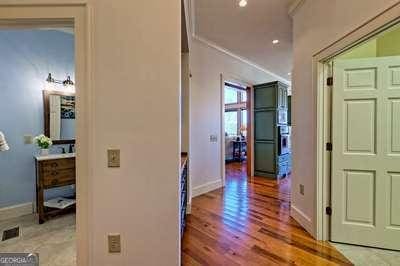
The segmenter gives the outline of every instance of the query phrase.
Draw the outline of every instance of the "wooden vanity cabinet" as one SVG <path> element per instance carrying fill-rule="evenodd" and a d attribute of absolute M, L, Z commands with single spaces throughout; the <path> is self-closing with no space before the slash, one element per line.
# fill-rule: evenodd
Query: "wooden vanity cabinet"
<path fill-rule="evenodd" d="M 75 205 L 62 209 L 49 208 L 44 206 L 44 194 L 45 190 L 53 188 L 71 185 L 75 185 L 76 181 L 76 175 L 75 158 L 59 158 L 61 159 L 40 160 L 36 159 L 36 197 L 37 211 L 39 215 L 39 223 L 42 224 L 43 223 L 52 217 L 65 213 L 70 212 L 75 210 Z"/>

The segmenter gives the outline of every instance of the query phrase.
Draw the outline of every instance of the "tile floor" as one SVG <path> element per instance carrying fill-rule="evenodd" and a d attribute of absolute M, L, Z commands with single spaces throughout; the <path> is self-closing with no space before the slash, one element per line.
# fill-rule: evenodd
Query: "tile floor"
<path fill-rule="evenodd" d="M 331 244 L 336 247 L 337 251 L 338 250 L 353 263 L 357 266 L 396 266 L 400 265 L 400 251 L 394 251 L 379 249 L 351 245 L 335 243 Z"/>
<path fill-rule="evenodd" d="M 29 215 L 5 221 L 0 221 L 0 233 L 4 230 L 12 228 L 16 226 L 20 226 L 20 235 L 18 238 L 10 239 L 6 241 L 0 241 L 0 253 L 13 252 L 39 253 L 40 266 L 72 266 L 76 265 L 75 223 L 75 214 L 71 214 L 58 217 L 48 221 L 41 225 L 38 224 L 36 215 Z"/>

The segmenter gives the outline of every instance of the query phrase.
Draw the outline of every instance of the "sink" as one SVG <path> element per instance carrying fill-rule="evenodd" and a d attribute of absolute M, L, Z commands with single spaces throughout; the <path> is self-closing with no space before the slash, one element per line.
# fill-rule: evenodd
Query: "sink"
<path fill-rule="evenodd" d="M 51 160 L 58 159 L 71 158 L 75 157 L 75 153 L 68 153 L 64 154 L 51 154 L 42 156 L 40 155 L 35 156 L 36 160 L 38 161 Z"/>

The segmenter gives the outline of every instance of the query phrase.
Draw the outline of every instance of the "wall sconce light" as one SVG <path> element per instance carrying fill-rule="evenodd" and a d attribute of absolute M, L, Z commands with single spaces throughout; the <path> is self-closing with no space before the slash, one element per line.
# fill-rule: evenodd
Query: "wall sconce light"
<path fill-rule="evenodd" d="M 10 149 L 6 141 L 4 134 L 0 131 L 0 151 L 8 151 Z"/>
<path fill-rule="evenodd" d="M 67 79 L 63 80 L 58 80 L 53 78 L 51 74 L 52 73 L 49 73 L 47 78 L 46 81 L 50 83 L 52 83 L 61 84 L 65 86 L 70 85 L 74 85 L 74 82 L 71 80 L 70 76 L 67 76 Z"/>

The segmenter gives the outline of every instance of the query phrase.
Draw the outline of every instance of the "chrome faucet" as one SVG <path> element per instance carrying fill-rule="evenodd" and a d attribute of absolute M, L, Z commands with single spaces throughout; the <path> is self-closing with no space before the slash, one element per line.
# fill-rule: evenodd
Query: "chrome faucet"
<path fill-rule="evenodd" d="M 73 153 L 74 151 L 75 145 L 74 144 L 70 144 L 69 147 L 69 153 Z"/>

